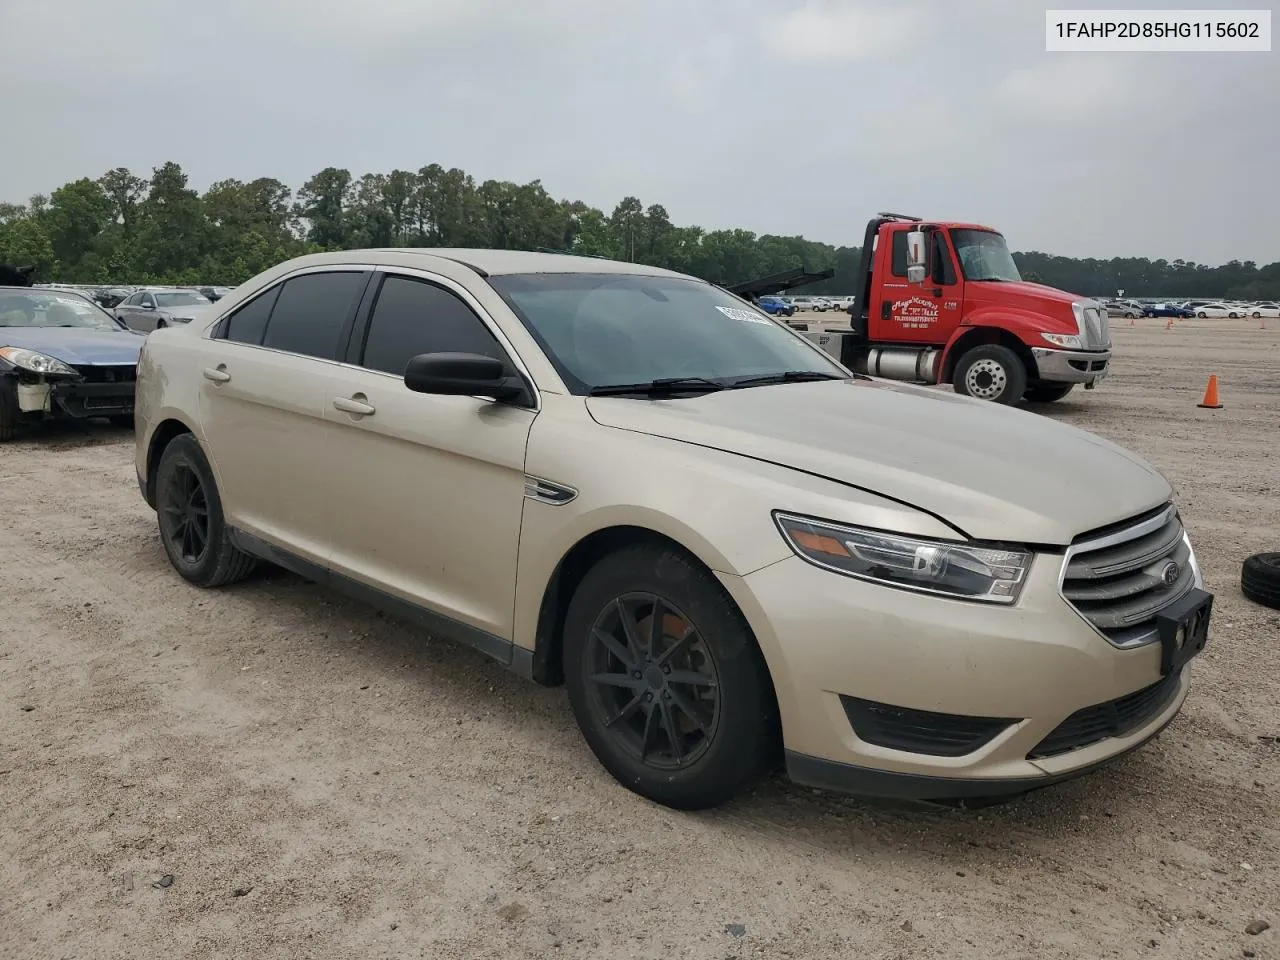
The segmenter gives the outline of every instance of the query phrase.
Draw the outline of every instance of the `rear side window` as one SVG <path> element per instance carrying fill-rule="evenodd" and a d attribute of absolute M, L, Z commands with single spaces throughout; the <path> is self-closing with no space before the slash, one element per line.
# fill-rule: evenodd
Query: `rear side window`
<path fill-rule="evenodd" d="M 364 287 L 365 274 L 355 271 L 305 274 L 286 281 L 271 312 L 262 345 L 268 348 L 326 359 L 336 359 L 340 340 L 357 298 Z"/>
<path fill-rule="evenodd" d="M 279 294 L 281 287 L 277 285 L 247 303 L 228 317 L 225 328 L 224 339 L 254 345 L 261 345 L 271 310 Z"/>
<path fill-rule="evenodd" d="M 506 361 L 507 357 L 497 340 L 470 307 L 452 292 L 429 282 L 389 275 L 383 283 L 372 312 L 364 347 L 362 365 L 366 368 L 402 376 L 409 360 L 419 354 L 437 352 L 457 352 L 476 353 Z"/>

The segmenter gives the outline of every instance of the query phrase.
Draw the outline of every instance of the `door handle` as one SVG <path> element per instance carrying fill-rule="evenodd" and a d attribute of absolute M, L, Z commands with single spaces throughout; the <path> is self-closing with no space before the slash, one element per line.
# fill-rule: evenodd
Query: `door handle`
<path fill-rule="evenodd" d="M 220 365 L 216 368 L 207 368 L 203 370 L 203 374 L 204 378 L 216 383 L 223 383 L 229 381 L 231 377 L 230 373 L 226 370 L 225 365 Z"/>
<path fill-rule="evenodd" d="M 376 412 L 376 408 L 368 402 L 363 394 L 356 394 L 351 397 L 337 397 L 333 399 L 333 405 L 335 409 L 357 416 L 367 416 L 372 415 Z"/>
<path fill-rule="evenodd" d="M 942 297 L 943 293 L 943 289 L 940 287 L 936 287 L 931 291 L 932 295 L 936 298 Z"/>

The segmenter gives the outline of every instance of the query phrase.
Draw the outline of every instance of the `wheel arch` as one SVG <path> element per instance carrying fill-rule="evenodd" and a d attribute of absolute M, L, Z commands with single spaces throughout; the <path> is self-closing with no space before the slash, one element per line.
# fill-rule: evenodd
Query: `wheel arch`
<path fill-rule="evenodd" d="M 1021 360 L 1027 373 L 1028 382 L 1038 378 L 1038 366 L 1031 351 L 1023 341 L 1010 331 L 997 327 L 983 326 L 968 328 L 958 335 L 947 348 L 943 358 L 938 377 L 938 383 L 950 383 L 960 358 L 972 348 L 982 345 L 1000 345 L 1011 349 Z"/>
<path fill-rule="evenodd" d="M 713 565 L 679 539 L 651 528 L 633 523 L 619 523 L 599 528 L 579 538 L 565 553 L 556 565 L 543 590 L 538 611 L 532 658 L 532 680 L 545 686 L 557 686 L 564 682 L 562 647 L 565 620 L 570 602 L 578 586 L 589 570 L 604 557 L 626 547 L 642 544 L 651 544 L 676 550 L 704 569 L 713 580 L 720 582 Z M 753 631 L 750 638 L 760 652 L 769 681 L 770 688 L 776 702 L 776 685 L 765 653 Z M 725 590 L 725 597 L 734 607 L 751 630 L 749 619 L 733 597 Z"/>
<path fill-rule="evenodd" d="M 155 489 L 156 475 L 160 457 L 166 447 L 177 437 L 184 434 L 196 435 L 195 430 L 180 418 L 168 417 L 160 422 L 151 433 L 148 439 L 144 496 L 147 503 L 154 509 L 155 505 Z"/>

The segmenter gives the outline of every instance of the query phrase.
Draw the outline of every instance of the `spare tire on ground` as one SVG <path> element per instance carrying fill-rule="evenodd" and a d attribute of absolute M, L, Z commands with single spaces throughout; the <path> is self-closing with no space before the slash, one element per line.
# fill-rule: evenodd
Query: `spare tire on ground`
<path fill-rule="evenodd" d="M 1280 609 L 1280 552 L 1269 552 L 1256 554 L 1247 558 L 1242 565 L 1241 578 L 1241 587 L 1245 597 L 1255 602 L 1274 609 Z"/>

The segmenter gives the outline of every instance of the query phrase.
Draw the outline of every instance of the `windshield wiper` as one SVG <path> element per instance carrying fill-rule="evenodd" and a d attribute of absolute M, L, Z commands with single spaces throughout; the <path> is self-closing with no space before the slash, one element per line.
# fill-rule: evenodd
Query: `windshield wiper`
<path fill-rule="evenodd" d="M 729 385 L 733 388 L 780 383 L 828 380 L 846 380 L 846 377 L 838 374 L 815 371 L 797 370 L 791 370 L 778 373 L 746 377 L 735 380 Z"/>
<path fill-rule="evenodd" d="M 690 392 L 697 393 L 720 391 L 726 389 L 725 383 L 697 376 L 683 377 L 663 378 L 641 383 L 600 385 L 589 389 L 588 396 L 606 396 L 636 394 L 653 395 Z"/>

